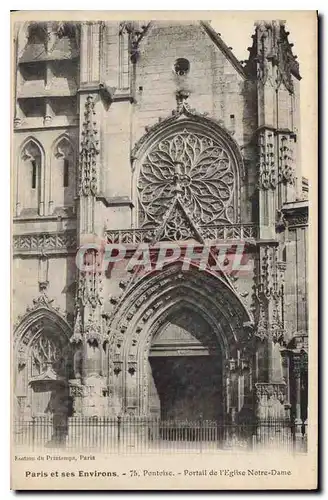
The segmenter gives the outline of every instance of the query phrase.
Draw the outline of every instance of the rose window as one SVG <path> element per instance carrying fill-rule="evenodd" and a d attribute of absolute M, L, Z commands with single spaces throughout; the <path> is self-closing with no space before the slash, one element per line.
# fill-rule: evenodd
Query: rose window
<path fill-rule="evenodd" d="M 137 185 L 139 200 L 139 221 L 141 227 L 154 227 L 160 223 L 174 201 L 178 197 L 183 205 L 195 222 L 201 225 L 212 224 L 225 224 L 235 222 L 235 199 L 236 181 L 232 159 L 224 147 L 213 139 L 203 135 L 185 130 L 165 139 L 156 144 L 147 155 L 142 165 Z"/>

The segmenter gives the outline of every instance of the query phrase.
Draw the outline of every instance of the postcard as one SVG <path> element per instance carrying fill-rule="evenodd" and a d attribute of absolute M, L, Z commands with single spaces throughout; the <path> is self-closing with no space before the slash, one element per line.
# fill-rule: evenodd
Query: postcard
<path fill-rule="evenodd" d="M 317 282 L 317 13 L 313 11 L 197 11 L 155 12 L 23 11 L 11 13 L 12 61 L 12 231 L 11 488 L 15 490 L 180 490 L 317 489 L 317 419 L 318 387 Z"/>

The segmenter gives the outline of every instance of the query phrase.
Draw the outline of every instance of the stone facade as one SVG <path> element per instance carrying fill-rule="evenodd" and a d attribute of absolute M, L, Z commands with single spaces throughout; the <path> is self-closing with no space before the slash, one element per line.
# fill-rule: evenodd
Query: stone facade
<path fill-rule="evenodd" d="M 15 26 L 16 72 L 13 167 L 13 297 L 15 394 L 16 414 L 27 417 L 46 414 L 85 415 L 162 415 L 177 418 L 198 414 L 217 419 L 236 418 L 248 409 L 261 418 L 287 416 L 290 407 L 295 417 L 306 421 L 307 323 L 307 182 L 302 178 L 299 151 L 299 68 L 282 21 L 257 22 L 248 61 L 239 62 L 208 22 L 146 22 L 27 23 Z M 181 250 L 180 258 L 154 270 L 159 242 L 168 242 Z M 199 251 L 208 250 L 209 260 L 200 271 L 193 256 L 187 269 L 182 258 L 189 242 L 196 244 Z M 102 261 L 105 243 L 125 246 L 125 258 L 105 268 Z M 125 267 L 136 249 L 145 251 L 149 244 L 154 264 Z M 76 253 L 84 245 L 90 245 L 91 272 L 76 267 Z M 179 378 L 184 396 L 176 403 L 164 391 Z M 241 244 L 248 272 L 234 272 L 233 263 Z M 223 244 L 229 249 L 214 268 L 208 264 L 217 258 L 216 249 Z M 205 364 L 203 380 L 195 358 L 201 356 Z M 207 378 L 214 376 L 216 390 L 209 392 Z M 167 374 L 177 374 L 165 384 Z"/>

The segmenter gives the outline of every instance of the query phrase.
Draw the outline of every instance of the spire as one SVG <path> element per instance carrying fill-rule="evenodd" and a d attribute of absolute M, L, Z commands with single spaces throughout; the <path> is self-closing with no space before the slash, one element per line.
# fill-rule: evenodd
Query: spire
<path fill-rule="evenodd" d="M 250 55 L 245 68 L 250 78 L 259 80 L 264 84 L 271 83 L 277 90 L 283 83 L 290 93 L 293 93 L 294 89 L 292 76 L 300 80 L 299 66 L 297 59 L 292 50 L 293 46 L 288 40 L 289 33 L 285 28 L 285 21 L 278 20 L 266 21 L 261 20 L 255 23 L 256 27 L 252 46 L 248 48 Z"/>

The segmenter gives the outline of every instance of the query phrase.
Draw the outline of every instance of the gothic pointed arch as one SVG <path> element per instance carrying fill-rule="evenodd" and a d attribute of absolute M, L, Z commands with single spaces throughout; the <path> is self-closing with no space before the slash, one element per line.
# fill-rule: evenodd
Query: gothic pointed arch
<path fill-rule="evenodd" d="M 53 153 L 56 157 L 60 157 L 65 156 L 65 157 L 73 155 L 74 151 L 74 149 L 73 144 L 71 139 L 67 133 L 63 133 L 65 134 L 62 134 L 58 137 L 56 139 L 53 143 L 52 148 Z"/>
<path fill-rule="evenodd" d="M 34 156 L 39 155 L 43 157 L 44 157 L 45 154 L 44 149 L 40 141 L 33 136 L 28 136 L 23 142 L 20 147 L 20 154 L 22 157 L 27 156 Z"/>
<path fill-rule="evenodd" d="M 200 318 L 200 322 L 208 325 L 208 329 L 202 328 L 195 336 L 199 343 L 211 350 L 215 349 L 220 353 L 221 363 L 225 364 L 231 359 L 235 359 L 246 350 L 250 361 L 252 355 L 250 351 L 250 340 L 252 319 L 251 315 L 231 288 L 216 276 L 207 271 L 201 271 L 192 266 L 188 271 L 183 271 L 180 261 L 167 266 L 159 273 L 150 273 L 135 283 L 124 297 L 114 315 L 112 320 L 108 325 L 109 343 L 112 347 L 111 368 L 114 378 L 122 372 L 121 380 L 122 388 L 134 381 L 134 396 L 129 392 L 128 400 L 134 397 L 140 402 L 142 412 L 146 411 L 149 378 L 148 359 L 154 337 L 170 318 L 179 318 L 185 310 L 192 311 L 194 315 Z"/>
<path fill-rule="evenodd" d="M 71 334 L 71 328 L 64 317 L 52 306 L 50 301 L 44 296 L 40 296 L 19 320 L 13 334 L 15 388 L 14 388 L 15 400 L 18 404 L 17 412 L 19 417 L 51 414 L 57 411 L 69 414 L 67 395 L 68 387 L 68 380 L 71 376 L 72 366 L 71 350 L 69 341 Z"/>
<path fill-rule="evenodd" d="M 152 243 L 160 241 L 166 241 L 187 240 L 191 239 L 199 242 L 204 243 L 203 237 L 200 233 L 199 229 L 188 212 L 187 212 L 180 199 L 180 197 L 177 197 L 169 208 L 158 227 L 155 233 Z"/>
<path fill-rule="evenodd" d="M 50 166 L 49 204 L 51 213 L 62 207 L 69 207 L 73 206 L 76 192 L 76 180 L 75 157 L 75 153 L 73 144 L 69 136 L 65 133 L 58 137 L 53 144 Z"/>
<path fill-rule="evenodd" d="M 184 103 L 178 112 L 148 129 L 146 134 L 136 144 L 132 153 L 132 163 L 134 179 L 134 200 L 137 207 L 136 224 L 142 228 L 156 227 L 165 215 L 175 199 L 179 197 L 195 223 L 199 225 L 236 223 L 240 221 L 240 186 L 244 173 L 243 161 L 238 145 L 224 127 L 216 121 L 194 112 Z"/>
<path fill-rule="evenodd" d="M 43 147 L 39 141 L 31 135 L 24 140 L 19 149 L 17 167 L 16 171 L 17 175 L 16 182 L 16 215 L 20 215 L 22 210 L 35 212 L 36 214 L 43 215 L 44 211 L 44 181 L 45 153 Z"/>

